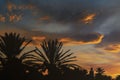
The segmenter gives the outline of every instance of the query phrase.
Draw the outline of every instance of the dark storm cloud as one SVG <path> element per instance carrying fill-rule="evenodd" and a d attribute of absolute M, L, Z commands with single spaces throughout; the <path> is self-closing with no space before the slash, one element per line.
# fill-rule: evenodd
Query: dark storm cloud
<path fill-rule="evenodd" d="M 61 33 L 63 34 L 59 33 L 50 33 L 44 32 L 40 31 L 42 32 L 38 31 L 27 31 L 23 34 L 27 37 L 26 38 L 30 40 L 30 39 L 34 41 L 32 43 L 36 45 L 37 45 L 42 41 L 45 39 L 58 39 L 63 42 L 69 44 L 76 44 L 74 45 L 78 44 L 76 45 L 83 44 L 97 44 L 101 42 L 103 37 L 103 35 L 98 33 L 92 33 L 84 34 L 86 33 L 80 34 L 75 34 Z"/>
<path fill-rule="evenodd" d="M 105 49 L 104 50 L 118 52 L 120 49 L 120 38 L 119 34 L 120 36 L 120 31 L 118 30 L 114 30 L 116 31 L 113 31 L 108 34 L 106 34 L 102 42 L 96 45 L 96 47 L 101 48 Z"/>
<path fill-rule="evenodd" d="M 19 28 L 23 28 L 27 30 L 28 30 L 28 32 L 33 31 L 34 36 L 41 36 L 41 33 L 37 33 L 40 32 L 46 34 L 42 36 L 47 36 L 47 38 L 50 34 L 55 36 L 56 37 L 60 36 L 60 38 L 69 38 L 75 41 L 91 42 L 92 41 L 97 39 L 98 41 L 103 33 L 104 35 L 108 36 L 103 32 L 109 32 L 109 35 L 111 35 L 111 31 L 113 30 L 111 26 L 117 26 L 113 23 L 114 24 L 110 25 L 111 21 L 107 20 L 113 16 L 119 16 L 119 12 L 118 11 L 120 6 L 119 5 L 120 1 L 118 0 L 94 0 L 8 0 L 1 0 L 0 3 L 0 23 L 3 24 L 4 24 L 4 18 L 8 20 L 6 24 L 10 24 L 12 20 L 12 22 L 13 26 L 17 28 L 18 26 L 16 25 L 19 25 Z M 88 18 L 88 21 L 91 20 L 91 22 L 86 24 L 86 22 L 84 23 L 85 18 L 87 18 L 86 16 L 92 15 L 90 14 L 95 14 L 95 15 L 92 20 Z M 105 30 L 107 31 L 104 31 L 104 27 L 105 29 L 107 25 L 109 28 Z M 107 38 L 104 38 L 105 42 L 107 42 Z M 117 17 L 115 17 L 116 20 Z M 119 23 L 118 26 L 120 25 Z M 92 34 L 95 33 L 97 34 Z"/>
<path fill-rule="evenodd" d="M 112 13 L 111 14 L 108 18 L 107 18 L 103 21 L 105 22 L 101 22 L 103 23 L 99 25 L 100 26 L 96 28 L 96 31 L 104 34 L 104 38 L 102 42 L 100 44 L 96 45 L 96 47 L 101 48 L 108 51 L 115 52 L 119 52 L 120 50 L 120 36 L 119 38 L 120 30 L 120 22 L 119 24 L 120 18 L 120 8 L 114 8 L 114 10 L 110 10 L 114 12 Z"/>
<path fill-rule="evenodd" d="M 97 44 L 101 42 L 103 37 L 104 37 L 104 36 L 98 33 L 90 33 L 88 34 L 78 34 L 70 36 L 68 36 L 60 38 L 60 42 L 61 41 L 65 43 L 68 43 L 69 45 L 72 44 L 70 45 L 77 44 L 75 45 L 86 44 Z"/>
<path fill-rule="evenodd" d="M 20 5 L 25 5 L 27 6 L 29 4 L 35 5 L 34 6 L 37 10 L 36 12 L 34 8 L 34 10 L 32 11 L 37 13 L 37 15 L 33 17 L 31 17 L 33 16 L 29 14 L 32 13 L 27 11 L 22 11 L 18 9 L 13 11 L 15 14 L 15 12 L 20 13 L 25 13 L 23 14 L 25 18 L 24 19 L 29 21 L 29 19 L 30 19 L 34 20 L 37 16 L 38 19 L 38 17 L 40 18 L 44 16 L 49 16 L 51 17 L 51 21 L 56 21 L 62 24 L 65 23 L 66 25 L 66 23 L 70 24 L 68 23 L 76 24 L 79 20 L 83 19 L 86 15 L 93 13 L 97 14 L 97 15 L 98 16 L 102 16 L 98 14 L 102 14 L 105 15 L 108 10 L 106 9 L 112 8 L 116 6 L 117 6 L 119 1 L 117 0 L 114 1 L 114 4 L 112 0 L 109 0 L 110 3 L 108 5 L 104 5 L 108 3 L 108 0 L 102 0 L 98 1 L 94 0 L 85 0 L 87 1 L 81 0 L 49 0 L 51 1 L 47 0 L 42 1 L 44 0 L 10 0 L 9 2 L 13 3 L 13 4 L 17 5 L 17 7 Z M 8 3 L 7 1 L 3 1 L 5 5 L 4 5 L 5 7 L 6 3 Z M 5 10 L 6 11 L 1 11 L 3 12 L 7 11 Z M 42 24 L 44 22 L 43 20 Z M 37 21 L 36 19 L 35 21 Z M 80 22 L 79 24 L 81 24 Z"/>
<path fill-rule="evenodd" d="M 109 12 L 108 8 L 109 9 L 111 10 L 117 8 L 115 7 L 120 7 L 118 6 L 120 1 L 118 0 L 108 0 L 110 1 L 106 0 L 102 0 L 98 1 L 99 0 L 95 1 L 97 0 L 85 0 L 87 1 L 81 0 L 52 0 L 48 1 L 50 0 L 46 0 L 42 1 L 44 0 L 35 1 L 31 0 L 32 3 L 33 1 L 34 5 L 35 3 L 37 7 L 42 10 L 42 12 L 46 14 L 47 16 L 47 14 L 53 17 L 53 19 L 58 20 L 56 21 L 71 22 L 75 22 L 79 19 L 83 18 L 85 16 L 90 13 L 100 13 L 100 11 L 102 15 L 102 13 L 105 14 Z M 110 4 L 107 4 L 108 3 Z"/>
<path fill-rule="evenodd" d="M 74 35 L 71 37 L 77 41 L 88 42 L 98 40 L 102 35 L 98 33 L 91 33 L 87 34 L 80 34 Z"/>

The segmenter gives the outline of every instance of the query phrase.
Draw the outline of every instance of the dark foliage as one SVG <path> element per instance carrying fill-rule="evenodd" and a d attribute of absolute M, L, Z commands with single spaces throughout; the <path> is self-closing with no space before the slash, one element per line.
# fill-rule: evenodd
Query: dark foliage
<path fill-rule="evenodd" d="M 62 69 L 69 68 L 67 69 L 73 68 L 73 69 L 80 66 L 77 65 L 69 62 L 77 61 L 75 60 L 75 56 L 73 56 L 73 53 L 67 53 L 71 50 L 63 51 L 62 46 L 63 48 L 63 43 L 58 41 L 59 40 L 49 40 L 47 41 L 43 41 L 40 45 L 43 51 L 43 52 L 37 48 L 36 49 L 36 55 L 38 56 L 32 55 L 28 55 L 31 56 L 32 60 L 31 60 L 28 62 L 33 64 L 37 62 L 41 62 L 42 64 L 40 65 L 40 69 L 41 68 L 43 72 L 47 70 L 48 70 L 48 74 L 45 79 L 54 80 L 61 80 L 63 73 L 64 75 L 64 70 Z"/>
<path fill-rule="evenodd" d="M 1 65 L 0 63 L 1 67 L 1 76 L 3 80 L 20 80 L 24 79 L 25 80 L 25 66 L 26 65 L 22 64 L 22 60 L 17 57 L 20 55 L 20 54 L 31 41 L 26 42 L 26 43 L 23 47 L 23 43 L 24 43 L 26 39 L 25 38 L 20 36 L 20 34 L 12 33 L 5 33 L 5 34 L 0 36 L 0 57 Z"/>
<path fill-rule="evenodd" d="M 63 43 L 58 41 L 59 40 L 47 40 L 49 41 L 44 40 L 40 45 L 43 51 L 41 51 L 41 49 L 36 48 L 36 49 L 29 51 L 20 56 L 20 54 L 31 41 L 26 42 L 26 40 L 25 38 L 20 36 L 20 34 L 12 33 L 5 33 L 5 35 L 0 36 L 0 79 L 3 80 L 112 80 L 111 76 L 108 76 L 104 74 L 105 70 L 102 68 L 96 68 L 96 74 L 92 67 L 89 72 L 76 64 L 73 64 L 73 62 L 77 60 L 75 60 L 76 56 L 73 56 L 73 53 L 69 53 L 70 51 L 71 50 L 64 51 L 63 48 Z M 120 76 L 117 76 L 115 80 L 120 80 Z M 34 55 L 33 53 L 34 51 Z M 25 43 L 27 44 L 24 44 Z"/>

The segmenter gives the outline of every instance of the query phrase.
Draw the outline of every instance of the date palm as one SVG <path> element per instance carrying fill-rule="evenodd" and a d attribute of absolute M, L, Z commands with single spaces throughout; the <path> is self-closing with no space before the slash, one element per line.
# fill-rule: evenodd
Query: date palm
<path fill-rule="evenodd" d="M 5 34 L 0 36 L 0 59 L 3 71 L 6 77 L 7 76 L 11 77 L 13 76 L 17 78 L 17 77 L 19 73 L 20 75 L 24 73 L 21 72 L 23 69 L 22 59 L 17 57 L 17 56 L 21 55 L 20 54 L 31 41 L 26 42 L 26 43 L 27 44 L 23 45 L 26 40 L 25 38 L 20 36 L 20 34 L 12 33 L 5 33 Z M 28 52 L 27 54 L 31 52 L 33 51 Z M 18 71 L 18 74 L 17 73 Z"/>
<path fill-rule="evenodd" d="M 30 62 L 34 63 L 39 62 L 43 63 L 42 64 L 42 69 L 44 70 L 48 69 L 48 75 L 51 75 L 51 78 L 53 75 L 54 79 L 53 78 L 51 79 L 55 80 L 55 77 L 57 77 L 58 80 L 58 78 L 59 77 L 54 75 L 59 75 L 65 71 L 62 71 L 64 67 L 65 68 L 75 68 L 79 66 L 70 62 L 77 61 L 75 60 L 76 56 L 73 56 L 73 53 L 69 53 L 70 50 L 64 51 L 63 52 L 62 46 L 63 48 L 63 43 L 58 41 L 59 40 L 47 40 L 49 41 L 44 40 L 40 45 L 43 51 L 42 51 L 37 48 L 36 47 L 36 51 L 34 51 L 38 54 L 35 56 L 31 55 L 28 55 L 32 57 L 33 56 L 34 60 L 27 61 Z"/>
<path fill-rule="evenodd" d="M 105 71 L 104 70 L 104 69 L 100 67 L 96 69 L 97 74 L 102 75 L 103 75 Z"/>
<path fill-rule="evenodd" d="M 96 71 L 95 80 L 104 80 L 104 74 L 105 70 L 102 68 L 100 67 L 96 69 Z"/>

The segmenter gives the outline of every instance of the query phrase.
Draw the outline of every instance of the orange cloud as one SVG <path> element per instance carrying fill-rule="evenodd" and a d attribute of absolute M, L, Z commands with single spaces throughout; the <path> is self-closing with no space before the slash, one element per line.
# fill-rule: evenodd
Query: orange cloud
<path fill-rule="evenodd" d="M 109 75 L 110 75 L 114 78 L 118 75 L 120 75 L 120 65 L 115 65 L 118 63 L 114 62 L 109 62 L 112 64 L 106 64 L 102 65 L 105 70 L 106 74 Z"/>
<path fill-rule="evenodd" d="M 30 9 L 30 10 L 35 8 L 35 6 L 31 4 L 25 5 L 17 5 L 10 2 L 8 2 L 7 5 L 8 12 L 9 10 L 11 13 L 12 10 L 19 9 L 19 10 Z"/>
<path fill-rule="evenodd" d="M 17 22 L 21 20 L 22 19 L 22 15 L 25 13 L 20 14 L 17 14 L 13 12 L 15 11 L 13 10 L 17 10 L 18 12 L 19 13 L 20 12 L 21 13 L 21 11 L 26 10 L 35 10 L 35 6 L 31 4 L 23 5 L 17 5 L 13 3 L 9 2 L 8 1 L 6 8 L 7 6 L 8 13 L 6 14 L 8 15 L 4 17 L 7 19 L 9 18 L 10 19 L 7 21 L 12 22 Z M 0 17 L 0 21 L 4 22 L 3 21 L 3 19 L 5 23 L 5 20 L 4 19 Z M 7 16 L 8 18 L 6 18 Z"/>
<path fill-rule="evenodd" d="M 77 63 L 78 64 L 82 67 L 84 67 L 84 68 L 89 70 L 91 66 L 92 68 L 93 66 L 94 70 L 99 67 L 101 67 L 105 69 L 105 74 L 110 75 L 113 77 L 114 77 L 118 74 L 120 73 L 120 68 L 119 70 L 120 66 L 119 60 L 120 60 L 118 55 L 116 54 L 112 54 L 104 53 L 103 51 L 104 55 L 100 55 L 99 53 L 94 52 L 94 50 L 92 51 L 93 50 L 89 51 L 87 47 L 86 45 L 84 50 L 86 50 L 85 52 L 79 49 L 80 52 L 78 52 L 76 53 L 77 59 L 78 60 Z M 87 51 L 88 50 L 88 53 Z"/>
<path fill-rule="evenodd" d="M 6 19 L 3 15 L 0 15 L 0 22 L 5 22 L 5 18 Z"/>
<path fill-rule="evenodd" d="M 42 41 L 47 38 L 43 36 L 34 36 L 33 35 L 32 40 L 38 41 Z"/>
<path fill-rule="evenodd" d="M 39 44 L 45 39 L 47 38 L 43 36 L 33 36 L 32 38 L 32 42 L 28 44 L 30 45 L 27 46 L 31 47 L 35 46 L 40 47 L 40 45 Z M 24 45 L 28 42 L 24 42 L 23 45 Z"/>
<path fill-rule="evenodd" d="M 91 23 L 94 19 L 96 15 L 97 14 L 92 13 L 94 14 L 90 14 L 83 18 L 82 21 L 83 22 L 86 24 Z"/>
<path fill-rule="evenodd" d="M 42 17 L 38 20 L 45 21 L 50 19 L 50 17 L 48 16 L 44 16 Z"/>
<path fill-rule="evenodd" d="M 9 21 L 12 22 L 17 22 L 21 20 L 22 19 L 22 15 L 10 15 L 9 17 Z"/>
<path fill-rule="evenodd" d="M 18 15 L 14 14 L 15 15 L 10 15 L 6 16 L 0 15 L 0 22 L 5 22 L 7 18 L 5 17 L 8 17 L 8 21 L 11 22 L 17 22 L 21 20 L 22 19 L 22 15 Z"/>
<path fill-rule="evenodd" d="M 58 41 L 60 41 L 67 44 L 68 45 L 81 44 L 97 44 L 101 42 L 104 36 L 105 35 L 99 35 L 98 38 L 88 41 L 80 40 L 75 40 L 71 38 L 62 38 Z"/>
<path fill-rule="evenodd" d="M 8 2 L 7 5 L 8 12 L 9 10 L 10 12 L 14 9 L 17 9 L 17 6 L 15 4 Z"/>
<path fill-rule="evenodd" d="M 119 52 L 120 50 L 120 44 L 112 44 L 110 45 L 109 45 L 105 47 L 104 46 L 104 50 L 111 52 Z"/>
<path fill-rule="evenodd" d="M 69 38 L 61 38 L 59 41 L 66 43 L 71 42 L 73 40 Z"/>
<path fill-rule="evenodd" d="M 47 38 L 44 36 L 33 36 L 32 39 L 33 40 L 32 45 L 34 45 L 38 47 L 41 46 L 39 44 L 44 40 Z"/>

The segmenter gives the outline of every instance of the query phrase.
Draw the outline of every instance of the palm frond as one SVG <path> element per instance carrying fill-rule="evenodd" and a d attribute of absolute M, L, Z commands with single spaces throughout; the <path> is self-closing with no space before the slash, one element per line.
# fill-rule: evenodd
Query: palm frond
<path fill-rule="evenodd" d="M 32 51 L 30 51 L 30 52 L 23 54 L 21 58 L 24 59 L 31 59 L 29 60 L 24 61 L 25 64 L 34 64 L 35 66 L 35 62 L 37 65 L 37 63 L 42 62 L 42 66 L 43 64 L 45 69 L 45 67 L 47 68 L 51 66 L 49 65 L 53 66 L 53 65 L 57 67 L 65 66 L 70 67 L 76 67 L 76 65 L 71 64 L 71 62 L 76 61 L 76 59 L 75 61 L 76 56 L 73 56 L 73 53 L 69 53 L 70 51 L 70 49 L 64 52 L 62 48 L 63 47 L 63 43 L 58 41 L 57 39 L 55 40 L 47 40 L 49 41 L 44 40 L 40 45 L 43 51 L 39 50 L 36 46 L 35 50 L 33 50 L 33 52 L 36 54 L 31 54 Z"/>
<path fill-rule="evenodd" d="M 55 64 L 56 66 L 60 64 L 62 65 L 63 64 L 68 64 L 66 63 L 71 64 L 69 62 L 77 61 L 73 59 L 77 57 L 73 56 L 72 57 L 73 53 L 69 53 L 68 55 L 68 52 L 70 52 L 70 49 L 64 52 L 63 51 L 62 49 L 63 43 L 58 41 L 59 40 L 47 40 L 49 41 L 44 40 L 40 45 L 42 49 L 44 52 L 43 54 L 39 49 L 36 49 L 40 52 L 36 54 L 41 54 L 39 56 L 43 58 L 44 59 L 46 59 L 50 61 L 51 62 L 47 64 Z"/>
<path fill-rule="evenodd" d="M 12 55 L 13 57 L 13 55 L 16 56 L 16 55 L 22 53 L 20 52 L 24 50 L 23 49 L 31 42 L 31 40 L 25 44 L 26 45 L 22 47 L 22 46 L 26 39 L 24 38 L 26 37 L 21 37 L 20 34 L 14 33 L 10 32 L 12 33 L 5 33 L 5 34 L 0 36 L 0 51 L 8 56 L 8 57 Z"/>
<path fill-rule="evenodd" d="M 25 53 L 21 55 L 23 56 L 20 56 L 20 58 L 21 60 L 33 52 L 35 52 L 35 50 L 32 50 Z"/>
<path fill-rule="evenodd" d="M 60 56 L 60 60 L 67 58 L 74 54 L 75 53 L 69 53 L 71 54 L 67 54 L 61 57 Z"/>
<path fill-rule="evenodd" d="M 27 45 L 31 42 L 33 41 L 31 40 L 25 44 L 20 50 L 20 52 L 24 50 Z"/>
<path fill-rule="evenodd" d="M 44 53 L 41 52 L 37 47 L 36 48 L 37 51 L 35 51 L 40 57 L 43 58 L 45 62 L 49 63 L 48 59 L 46 58 L 48 56 L 44 55 Z M 38 51 L 38 52 L 37 52 Z"/>
<path fill-rule="evenodd" d="M 60 54 L 59 57 L 60 58 L 66 55 L 66 52 L 67 54 L 70 50 L 71 49 L 68 50 L 63 53 L 61 52 L 62 53 L 58 53 Z"/>

